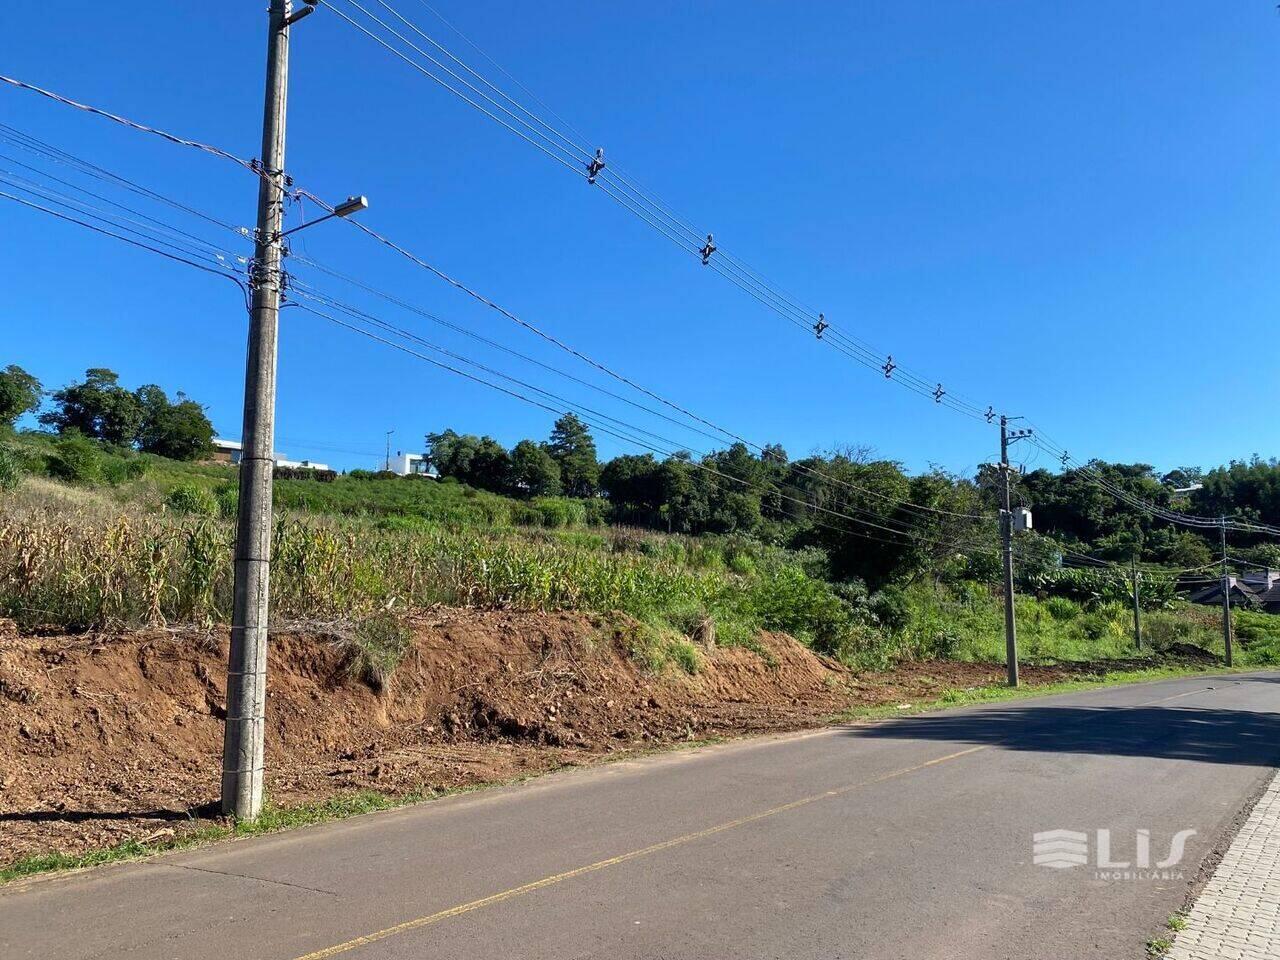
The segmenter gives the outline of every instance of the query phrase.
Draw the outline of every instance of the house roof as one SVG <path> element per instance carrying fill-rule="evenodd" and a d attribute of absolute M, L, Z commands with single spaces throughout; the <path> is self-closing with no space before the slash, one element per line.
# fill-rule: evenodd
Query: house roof
<path fill-rule="evenodd" d="M 1238 593 L 1251 603 L 1272 602 L 1280 602 L 1280 584 L 1275 585 L 1269 590 L 1264 590 L 1254 585 L 1245 583 L 1237 577 L 1231 577 L 1231 589 L 1233 593 Z M 1205 603 L 1213 601 L 1221 597 L 1221 584 L 1217 583 L 1206 587 L 1189 595 L 1188 599 L 1194 603 Z M 1272 601 L 1265 600 L 1264 595 L 1274 594 Z"/>

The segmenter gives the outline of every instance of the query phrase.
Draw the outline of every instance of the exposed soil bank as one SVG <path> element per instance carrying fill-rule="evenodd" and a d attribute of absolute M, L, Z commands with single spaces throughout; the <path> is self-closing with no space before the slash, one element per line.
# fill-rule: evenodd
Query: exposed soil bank
<path fill-rule="evenodd" d="M 671 667 L 656 676 L 632 659 L 626 619 L 559 613 L 444 610 L 415 622 L 412 649 L 382 691 L 352 677 L 351 658 L 344 646 L 318 634 L 284 633 L 273 636 L 269 662 L 268 795 L 276 804 L 293 805 L 363 788 L 394 794 L 445 790 L 513 778 L 626 751 L 692 739 L 816 726 L 848 707 L 930 700 L 947 690 L 1000 683 L 1004 672 L 998 665 L 943 662 L 904 665 L 891 673 L 856 675 L 783 635 L 762 635 L 764 655 L 741 648 L 702 647 L 696 675 Z M 24 637 L 0 620 L 0 867 L 32 853 L 85 851 L 133 839 L 165 837 L 192 824 L 189 813 L 216 802 L 223 721 L 225 630 L 211 635 L 165 632 Z M 1022 675 L 1028 684 L 1044 684 L 1076 675 L 1086 668 L 1028 667 Z"/>

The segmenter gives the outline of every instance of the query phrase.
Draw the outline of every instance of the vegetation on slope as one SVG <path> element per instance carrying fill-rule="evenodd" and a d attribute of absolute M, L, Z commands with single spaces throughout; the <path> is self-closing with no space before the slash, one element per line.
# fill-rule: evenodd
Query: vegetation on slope
<path fill-rule="evenodd" d="M 341 621 L 365 651 L 372 675 L 394 666 L 403 615 L 435 604 L 624 612 L 637 622 L 636 654 L 657 666 L 672 660 L 695 670 L 687 637 L 751 646 L 761 630 L 782 630 L 855 666 L 886 666 L 900 658 L 998 659 L 1003 653 L 990 476 L 983 470 L 972 481 L 936 472 L 910 478 L 897 464 L 852 451 L 791 461 L 779 446 L 754 454 L 741 443 L 702 458 L 622 456 L 601 464 L 586 426 L 570 414 L 558 419 L 547 443 L 523 440 L 508 451 L 491 439 L 445 431 L 431 436 L 430 456 L 444 480 L 357 471 L 341 476 L 281 472 L 276 484 L 274 610 L 280 618 Z M 229 617 L 236 469 L 195 460 L 208 443 L 198 406 L 182 397 L 173 405 L 158 387 L 128 391 L 105 369 L 52 394 L 54 408 L 39 419 L 57 433 L 6 429 L 4 425 L 40 407 L 39 383 L 14 366 L 0 373 L 0 610 L 26 626 L 81 628 L 110 623 L 223 622 Z M 1122 657 L 1134 653 L 1127 579 L 1119 573 L 1062 568 L 1062 545 L 1111 557 L 1183 565 L 1204 563 L 1210 548 L 1201 535 L 1178 530 L 1101 493 L 1081 471 L 1038 471 L 1018 482 L 1054 539 L 1032 534 L 1019 545 L 1019 621 L 1023 652 L 1032 659 Z M 1172 577 L 1144 577 L 1145 631 L 1153 648 L 1221 647 L 1215 614 L 1180 602 Z M 1227 509 L 1265 521 L 1280 521 L 1280 467 L 1257 460 L 1205 474 L 1202 510 Z M 1166 484 L 1147 466 L 1092 464 L 1114 483 L 1163 505 L 1181 506 L 1170 487 L 1201 476 L 1184 468 Z M 1240 610 L 1236 630 L 1247 657 L 1267 663 L 1277 654 L 1280 619 Z M 826 511 L 912 527 L 914 538 L 884 537 Z M 1262 542 L 1237 544 L 1233 552 L 1266 563 L 1277 550 Z"/>

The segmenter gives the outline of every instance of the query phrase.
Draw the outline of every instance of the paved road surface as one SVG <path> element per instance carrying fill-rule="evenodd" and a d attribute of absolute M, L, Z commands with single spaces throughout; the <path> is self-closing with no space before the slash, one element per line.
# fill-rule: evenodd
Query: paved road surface
<path fill-rule="evenodd" d="M 288 833 L 0 889 L 0 958 L 170 958 L 211 960 L 555 958 L 829 958 L 1136 959 L 1170 913 L 1182 905 L 1198 865 L 1280 761 L 1280 674 L 1259 674 L 1124 687 L 746 742 L 559 774 L 527 784 Z M 1155 877 L 1109 879 L 1097 869 L 1098 829 L 1110 830 L 1112 861 L 1134 861 L 1138 829 L 1150 830 L 1151 862 L 1166 858 L 1174 832 L 1194 829 L 1181 864 Z M 1087 833 L 1089 864 L 1059 869 L 1033 864 L 1032 834 L 1063 829 Z"/>

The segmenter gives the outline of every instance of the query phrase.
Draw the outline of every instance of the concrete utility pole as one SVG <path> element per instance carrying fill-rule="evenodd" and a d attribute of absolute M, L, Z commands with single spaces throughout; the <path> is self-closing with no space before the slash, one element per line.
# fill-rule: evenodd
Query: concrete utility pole
<path fill-rule="evenodd" d="M 1223 632 L 1225 655 L 1225 664 L 1229 667 L 1233 666 L 1233 650 L 1230 593 L 1230 577 L 1228 571 L 1228 564 L 1226 530 L 1226 517 L 1220 518 L 1222 584 L 1223 602 Z"/>
<path fill-rule="evenodd" d="M 1003 558 L 1007 678 L 1008 685 L 1015 688 L 1019 685 L 1012 549 L 1012 520 L 1010 483 L 1008 417 L 1001 415 L 1000 420 L 1001 442 L 1000 472 L 1002 476 L 1000 526 Z"/>
<path fill-rule="evenodd" d="M 1137 558 L 1136 553 L 1132 559 L 1132 591 L 1135 647 L 1140 652 L 1142 648 L 1141 618 L 1139 576 L 1137 565 Z"/>
<path fill-rule="evenodd" d="M 237 531 L 234 564 L 234 598 L 228 673 L 221 795 L 222 812 L 250 821 L 260 814 L 263 794 L 265 709 L 272 521 L 273 458 L 279 304 L 281 292 L 282 229 L 285 198 L 285 144 L 290 0 L 270 0 L 266 83 L 255 255 L 251 273 L 252 301 L 249 322 Z"/>
<path fill-rule="evenodd" d="M 393 430 L 386 431 L 386 454 L 384 466 L 384 470 L 389 472 L 391 468 L 390 464 L 391 448 L 391 438 L 395 431 Z"/>

